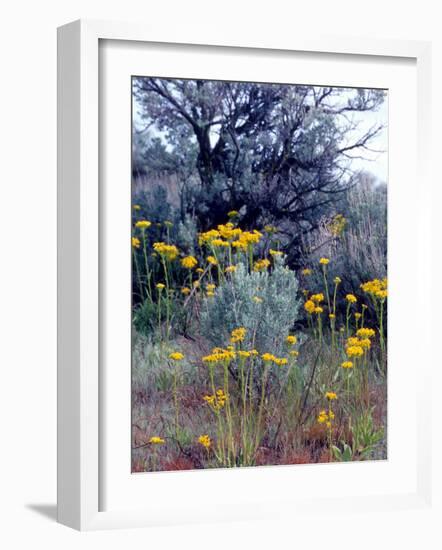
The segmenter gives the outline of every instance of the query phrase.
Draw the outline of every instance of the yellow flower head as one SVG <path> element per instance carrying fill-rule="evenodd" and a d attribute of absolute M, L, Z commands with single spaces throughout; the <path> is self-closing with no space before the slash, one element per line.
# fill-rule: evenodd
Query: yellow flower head
<path fill-rule="evenodd" d="M 287 344 L 291 346 L 292 345 L 296 344 L 297 340 L 297 337 L 294 335 L 288 335 L 286 339 Z"/>
<path fill-rule="evenodd" d="M 307 300 L 304 304 L 304 309 L 310 314 L 314 313 L 316 307 L 314 302 L 311 300 Z"/>
<path fill-rule="evenodd" d="M 176 246 L 174 245 L 169 245 L 163 242 L 157 242 L 153 244 L 153 249 L 157 252 L 164 258 L 172 261 L 173 260 L 178 256 L 178 250 Z"/>
<path fill-rule="evenodd" d="M 333 282 L 337 285 L 341 283 L 342 281 L 340 277 L 336 276 L 333 281 L 335 281 Z"/>
<path fill-rule="evenodd" d="M 346 296 L 346 300 L 350 303 L 356 303 L 357 301 L 357 299 L 355 295 L 351 294 L 347 294 Z"/>
<path fill-rule="evenodd" d="M 353 362 L 349 361 L 345 361 L 341 363 L 341 367 L 345 369 L 348 369 L 353 367 Z"/>
<path fill-rule="evenodd" d="M 203 399 L 213 410 L 218 411 L 224 407 L 228 397 L 222 389 L 218 389 L 215 394 L 209 395 L 204 396 Z"/>
<path fill-rule="evenodd" d="M 337 394 L 334 392 L 328 391 L 330 392 L 326 392 L 325 396 L 329 401 L 336 400 L 337 398 Z"/>
<path fill-rule="evenodd" d="M 152 225 L 150 221 L 144 220 L 138 220 L 135 225 L 136 227 L 141 229 L 144 230 L 148 228 Z"/>
<path fill-rule="evenodd" d="M 204 363 L 215 364 L 223 362 L 229 362 L 234 359 L 235 359 L 236 355 L 235 351 L 229 350 L 230 349 L 215 348 L 210 355 L 205 356 L 201 359 Z"/>
<path fill-rule="evenodd" d="M 270 261 L 267 259 L 260 259 L 262 260 L 257 260 L 254 264 L 254 268 L 252 269 L 257 272 L 262 271 L 270 266 Z"/>
<path fill-rule="evenodd" d="M 214 291 L 216 287 L 216 286 L 217 285 L 213 284 L 210 283 L 206 285 L 207 290 L 210 291 Z"/>
<path fill-rule="evenodd" d="M 267 353 L 263 353 L 261 357 L 264 362 L 271 362 L 275 360 L 276 358 L 273 354 Z"/>
<path fill-rule="evenodd" d="M 206 296 L 209 297 L 213 297 L 215 296 L 215 292 L 210 290 L 209 289 L 206 293 Z"/>
<path fill-rule="evenodd" d="M 240 328 L 234 329 L 231 333 L 230 343 L 236 343 L 244 341 L 247 330 L 243 327 L 238 327 Z"/>
<path fill-rule="evenodd" d="M 149 443 L 156 445 L 157 444 L 164 444 L 165 442 L 166 441 L 162 438 L 157 436 L 153 436 L 149 439 Z"/>
<path fill-rule="evenodd" d="M 273 256 L 282 256 L 283 254 L 283 252 L 278 250 L 270 249 L 269 252 L 270 255 Z"/>
<path fill-rule="evenodd" d="M 173 222 L 169 221 L 170 220 L 165 220 L 164 222 L 164 226 L 165 224 L 167 228 L 168 226 L 169 228 L 173 226 Z"/>
<path fill-rule="evenodd" d="M 195 272 L 196 270 L 196 272 L 202 274 L 200 273 L 204 273 L 204 269 L 200 268 L 196 268 Z"/>
<path fill-rule="evenodd" d="M 296 358 L 297 357 L 299 356 L 299 352 L 297 350 L 293 350 L 289 352 L 290 355 Z"/>
<path fill-rule="evenodd" d="M 359 329 L 358 329 L 356 333 L 358 337 L 363 338 L 371 338 L 375 336 L 375 332 L 374 329 L 363 327 Z"/>
<path fill-rule="evenodd" d="M 230 265 L 226 267 L 225 270 L 226 273 L 232 273 L 236 271 L 237 267 L 236 265 Z"/>
<path fill-rule="evenodd" d="M 239 214 L 239 212 L 235 210 L 232 210 L 227 213 L 228 218 L 233 218 L 238 216 Z"/>
<path fill-rule="evenodd" d="M 274 357 L 276 358 L 272 361 L 277 365 L 279 366 L 283 366 L 287 364 L 288 364 L 288 362 L 287 358 L 280 358 Z"/>
<path fill-rule="evenodd" d="M 184 354 L 183 354 L 180 352 L 173 352 L 169 354 L 169 358 L 175 361 L 180 361 L 184 359 Z"/>
<path fill-rule="evenodd" d="M 209 449 L 211 445 L 211 441 L 210 437 L 206 434 L 202 435 L 198 438 L 198 443 L 200 443 L 204 448 Z"/>
<path fill-rule="evenodd" d="M 355 319 L 357 319 L 357 320 L 361 318 L 362 314 L 359 312 L 355 312 L 354 315 Z"/>
<path fill-rule="evenodd" d="M 189 269 L 193 269 L 198 263 L 197 259 L 193 256 L 185 256 L 181 261 L 182 266 L 185 268 Z"/>
<path fill-rule="evenodd" d="M 317 418 L 318 423 L 322 424 L 328 422 L 329 417 L 328 413 L 324 410 L 321 410 Z"/>
<path fill-rule="evenodd" d="M 330 319 L 334 320 L 336 317 L 337 316 L 333 313 L 330 313 L 329 316 Z"/>
<path fill-rule="evenodd" d="M 359 346 L 351 346 L 347 347 L 346 352 L 349 357 L 359 357 L 363 355 L 364 353 L 364 351 L 362 347 L 358 345 Z"/>
<path fill-rule="evenodd" d="M 137 211 L 141 209 L 141 206 L 137 204 L 134 204 L 133 207 L 133 209 Z"/>
<path fill-rule="evenodd" d="M 239 357 L 245 358 L 249 358 L 251 356 L 251 352 L 249 351 L 245 351 L 241 350 L 237 352 Z"/>
<path fill-rule="evenodd" d="M 193 283 L 193 287 L 195 288 L 199 288 L 200 286 L 200 281 L 194 281 Z"/>
<path fill-rule="evenodd" d="M 217 265 L 218 262 L 217 261 L 215 257 L 210 255 L 210 256 L 207 257 L 207 260 L 209 264 L 213 265 Z"/>
<path fill-rule="evenodd" d="M 314 311 L 316 314 L 320 314 L 323 313 L 323 308 L 319 306 L 316 306 Z"/>
<path fill-rule="evenodd" d="M 303 274 L 301 275 L 308 276 L 312 274 L 312 270 L 309 268 L 304 268 L 301 273 Z"/>
<path fill-rule="evenodd" d="M 314 302 L 319 304 L 321 302 L 324 300 L 324 296 L 323 293 L 319 293 L 317 294 L 313 294 L 310 299 Z"/>
<path fill-rule="evenodd" d="M 136 237 L 132 237 L 131 241 L 132 243 L 132 247 L 135 248 L 139 248 L 141 243 L 139 239 Z"/>
<path fill-rule="evenodd" d="M 191 290 L 191 289 L 187 287 L 183 287 L 181 290 L 181 293 L 186 296 L 186 295 L 190 294 Z"/>
<path fill-rule="evenodd" d="M 158 283 L 157 285 L 156 283 L 156 288 L 160 291 L 162 291 L 165 287 L 166 286 L 162 283 Z"/>
<path fill-rule="evenodd" d="M 321 259 L 320 257 L 319 263 L 322 265 L 328 265 L 330 261 L 328 258 L 322 257 Z"/>
<path fill-rule="evenodd" d="M 252 298 L 255 303 L 259 304 L 263 302 L 263 299 L 257 296 L 255 296 Z"/>
<path fill-rule="evenodd" d="M 371 340 L 368 338 L 364 338 L 359 341 L 359 346 L 363 348 L 364 349 L 369 349 L 371 346 Z"/>

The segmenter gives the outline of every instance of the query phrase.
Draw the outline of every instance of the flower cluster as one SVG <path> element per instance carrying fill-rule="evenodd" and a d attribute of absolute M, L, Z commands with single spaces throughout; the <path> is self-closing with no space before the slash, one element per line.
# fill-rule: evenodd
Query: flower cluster
<path fill-rule="evenodd" d="M 171 261 L 175 259 L 178 255 L 178 250 L 176 246 L 174 245 L 170 245 L 163 242 L 155 242 L 153 245 L 154 250 L 163 257 Z"/>
<path fill-rule="evenodd" d="M 242 327 L 235 329 L 231 332 L 231 336 L 230 341 L 232 343 L 238 343 L 244 341 L 246 334 L 247 330 L 243 327 Z"/>
<path fill-rule="evenodd" d="M 366 293 L 370 295 L 375 298 L 382 300 L 386 299 L 388 295 L 388 284 L 387 277 L 383 279 L 374 279 L 365 283 L 361 284 L 361 289 Z"/>
<path fill-rule="evenodd" d="M 211 445 L 211 441 L 210 437 L 206 434 L 202 435 L 198 438 L 198 443 L 200 443 L 204 448 L 209 449 Z"/>
<path fill-rule="evenodd" d="M 225 406 L 228 396 L 222 389 L 218 389 L 214 394 L 204 396 L 203 399 L 212 409 L 216 411 L 221 410 Z"/>
<path fill-rule="evenodd" d="M 192 269 L 197 266 L 198 262 L 196 258 L 193 256 L 186 256 L 181 260 L 181 264 L 184 268 L 191 269 Z"/>

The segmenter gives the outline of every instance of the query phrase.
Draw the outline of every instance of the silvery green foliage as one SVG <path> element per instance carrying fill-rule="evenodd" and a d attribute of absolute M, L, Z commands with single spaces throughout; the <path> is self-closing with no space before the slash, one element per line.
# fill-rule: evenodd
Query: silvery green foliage
<path fill-rule="evenodd" d="M 188 254 L 195 254 L 195 243 L 197 240 L 197 229 L 195 219 L 188 215 L 186 215 L 184 221 L 185 222 L 179 222 L 178 229 L 177 242 L 180 248 L 184 249 Z"/>
<path fill-rule="evenodd" d="M 276 265 L 271 271 L 247 273 L 244 265 L 240 264 L 230 280 L 219 286 L 213 299 L 207 302 L 207 307 L 202 314 L 202 326 L 203 334 L 210 339 L 215 346 L 226 346 L 231 330 L 240 327 L 246 327 L 247 333 L 246 346 L 254 347 L 261 352 L 281 353 L 284 348 L 286 338 L 298 317 L 300 301 L 297 296 L 298 284 L 295 273 L 286 267 L 281 259 L 275 257 Z"/>

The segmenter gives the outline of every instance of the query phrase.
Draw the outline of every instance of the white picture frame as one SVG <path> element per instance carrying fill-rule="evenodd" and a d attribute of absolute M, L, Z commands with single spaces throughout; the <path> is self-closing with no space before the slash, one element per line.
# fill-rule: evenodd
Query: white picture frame
<path fill-rule="evenodd" d="M 100 511 L 100 351 L 100 251 L 99 214 L 101 206 L 99 188 L 99 41 L 103 40 L 262 49 L 413 59 L 417 68 L 417 156 L 419 179 L 419 205 L 431 204 L 431 188 L 428 159 L 431 109 L 430 86 L 431 47 L 429 43 L 340 37 L 283 37 L 268 44 L 264 36 L 206 36 L 203 30 L 189 37 L 184 29 L 168 34 L 153 26 L 101 21 L 76 21 L 60 28 L 58 32 L 58 334 L 58 522 L 80 530 L 142 526 L 232 518 L 232 514 L 216 515 L 210 513 L 202 500 L 199 513 L 196 506 L 191 516 L 178 509 L 168 514 L 162 509 L 122 507 L 118 510 Z M 429 429 L 430 403 L 424 390 L 430 385 L 430 363 L 422 360 L 420 376 L 416 381 L 416 397 L 417 401 L 416 490 L 406 495 L 399 493 L 372 495 L 358 498 L 344 497 L 339 500 L 341 510 L 350 509 L 356 504 L 367 511 L 381 508 L 426 506 L 431 498 L 430 433 Z M 427 292 L 431 286 L 430 256 L 431 252 L 430 210 L 423 207 L 418 210 L 419 236 L 419 283 Z M 284 509 L 292 514 L 299 504 L 285 500 L 280 507 L 271 504 L 278 516 L 284 516 Z M 241 514 L 238 518 L 260 517 L 263 502 L 257 502 Z M 304 511 L 313 510 L 321 503 L 332 502 L 321 496 L 302 503 Z"/>

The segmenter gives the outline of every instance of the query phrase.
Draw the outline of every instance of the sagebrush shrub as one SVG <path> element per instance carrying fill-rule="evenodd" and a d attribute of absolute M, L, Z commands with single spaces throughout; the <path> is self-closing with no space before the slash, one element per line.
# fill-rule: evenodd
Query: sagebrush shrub
<path fill-rule="evenodd" d="M 207 307 L 202 313 L 202 326 L 203 334 L 216 346 L 225 346 L 230 332 L 235 328 L 242 327 L 247 329 L 246 345 L 257 348 L 261 353 L 266 351 L 279 352 L 282 348 L 286 337 L 298 317 L 300 301 L 297 295 L 298 291 L 298 283 L 294 272 L 288 269 L 280 259 L 275 258 L 275 267 L 269 272 L 248 272 L 241 263 L 231 278 L 219 286 L 213 299 L 207 302 Z"/>

